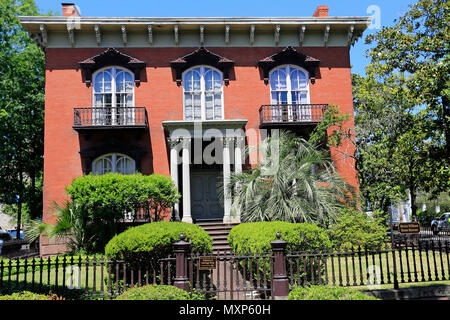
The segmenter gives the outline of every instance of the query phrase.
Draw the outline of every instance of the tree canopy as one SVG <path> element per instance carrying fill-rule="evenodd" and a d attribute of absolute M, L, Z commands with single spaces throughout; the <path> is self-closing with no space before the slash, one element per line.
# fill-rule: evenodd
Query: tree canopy
<path fill-rule="evenodd" d="M 381 208 L 386 211 L 392 200 L 408 199 L 408 191 L 411 196 L 413 216 L 417 209 L 415 198 L 419 191 L 427 192 L 433 195 L 449 190 L 449 156 L 448 137 L 450 70 L 448 50 L 449 20 L 449 2 L 435 0 L 420 0 L 402 17 L 391 27 L 384 27 L 377 33 L 367 37 L 366 42 L 375 46 L 367 52 L 372 61 L 366 68 L 366 76 L 352 75 L 355 114 L 356 156 L 361 193 L 374 208 Z"/>
<path fill-rule="evenodd" d="M 45 80 L 45 61 L 43 52 L 28 35 L 20 24 L 18 16 L 25 15 L 31 16 L 39 14 L 38 9 L 33 0 L 0 0 L 0 143 L 0 202 L 17 205 L 18 218 L 20 222 L 22 206 L 26 202 L 31 217 L 35 217 L 41 214 L 42 200 L 42 194 L 40 189 L 43 164 L 44 96 Z"/>

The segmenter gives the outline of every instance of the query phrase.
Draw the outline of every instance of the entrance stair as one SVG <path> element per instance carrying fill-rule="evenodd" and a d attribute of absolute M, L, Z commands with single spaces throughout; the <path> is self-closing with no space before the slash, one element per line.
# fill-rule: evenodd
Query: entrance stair
<path fill-rule="evenodd" d="M 202 220 L 200 221 L 196 221 L 196 224 L 202 227 L 211 237 L 213 241 L 213 253 L 218 254 L 216 253 L 227 251 L 232 251 L 228 243 L 227 238 L 230 231 L 233 227 L 238 224 L 226 224 L 221 220 Z"/>

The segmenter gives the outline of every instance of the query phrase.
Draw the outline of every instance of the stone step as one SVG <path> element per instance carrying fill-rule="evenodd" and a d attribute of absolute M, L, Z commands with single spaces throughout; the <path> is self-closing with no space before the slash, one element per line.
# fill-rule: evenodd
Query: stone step
<path fill-rule="evenodd" d="M 213 253 L 217 254 L 219 252 L 230 251 L 231 249 L 227 240 L 230 230 L 238 224 L 225 224 L 219 220 L 203 220 L 195 223 L 202 227 L 211 237 L 213 241 Z"/>

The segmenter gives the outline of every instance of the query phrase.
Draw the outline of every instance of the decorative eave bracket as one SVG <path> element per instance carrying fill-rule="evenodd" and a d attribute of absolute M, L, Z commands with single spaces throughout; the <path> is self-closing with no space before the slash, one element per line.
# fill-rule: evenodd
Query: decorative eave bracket
<path fill-rule="evenodd" d="M 92 74 L 97 70 L 107 66 L 120 66 L 128 69 L 134 72 L 135 85 L 138 86 L 140 85 L 140 76 L 141 70 L 145 68 L 146 64 L 145 62 L 123 53 L 114 48 L 108 48 L 107 50 L 95 56 L 89 58 L 85 60 L 78 63 L 84 75 L 84 81 L 87 87 L 91 87 L 92 78 Z"/>
<path fill-rule="evenodd" d="M 229 77 L 230 71 L 234 65 L 234 61 L 228 59 L 219 55 L 215 54 L 203 47 L 200 48 L 186 55 L 175 60 L 170 62 L 171 67 L 175 70 L 176 80 L 178 86 L 180 86 L 182 81 L 182 73 L 186 70 L 193 66 L 198 65 L 209 65 L 214 67 L 218 69 L 223 73 L 224 82 L 227 86 L 229 83 Z"/>
<path fill-rule="evenodd" d="M 320 60 L 304 54 L 294 49 L 294 48 L 290 46 L 278 52 L 259 61 L 258 64 L 261 69 L 262 69 L 264 78 L 264 83 L 268 85 L 269 79 L 269 72 L 274 68 L 281 65 L 288 64 L 292 64 L 297 65 L 307 70 L 312 84 L 316 83 L 315 82 L 316 76 L 316 70 L 320 63 Z"/>

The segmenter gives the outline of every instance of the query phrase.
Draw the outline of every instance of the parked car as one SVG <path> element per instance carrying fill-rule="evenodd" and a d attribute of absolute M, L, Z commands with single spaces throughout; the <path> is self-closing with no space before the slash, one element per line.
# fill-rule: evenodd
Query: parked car
<path fill-rule="evenodd" d="M 12 238 L 9 232 L 5 230 L 0 230 L 0 256 L 2 252 L 3 243 L 6 241 L 12 240 Z"/>
<path fill-rule="evenodd" d="M 434 235 L 436 235 L 441 231 L 450 229 L 450 212 L 449 212 L 442 214 L 440 217 L 433 220 L 432 220 L 431 224 L 431 228 L 433 232 Z"/>

